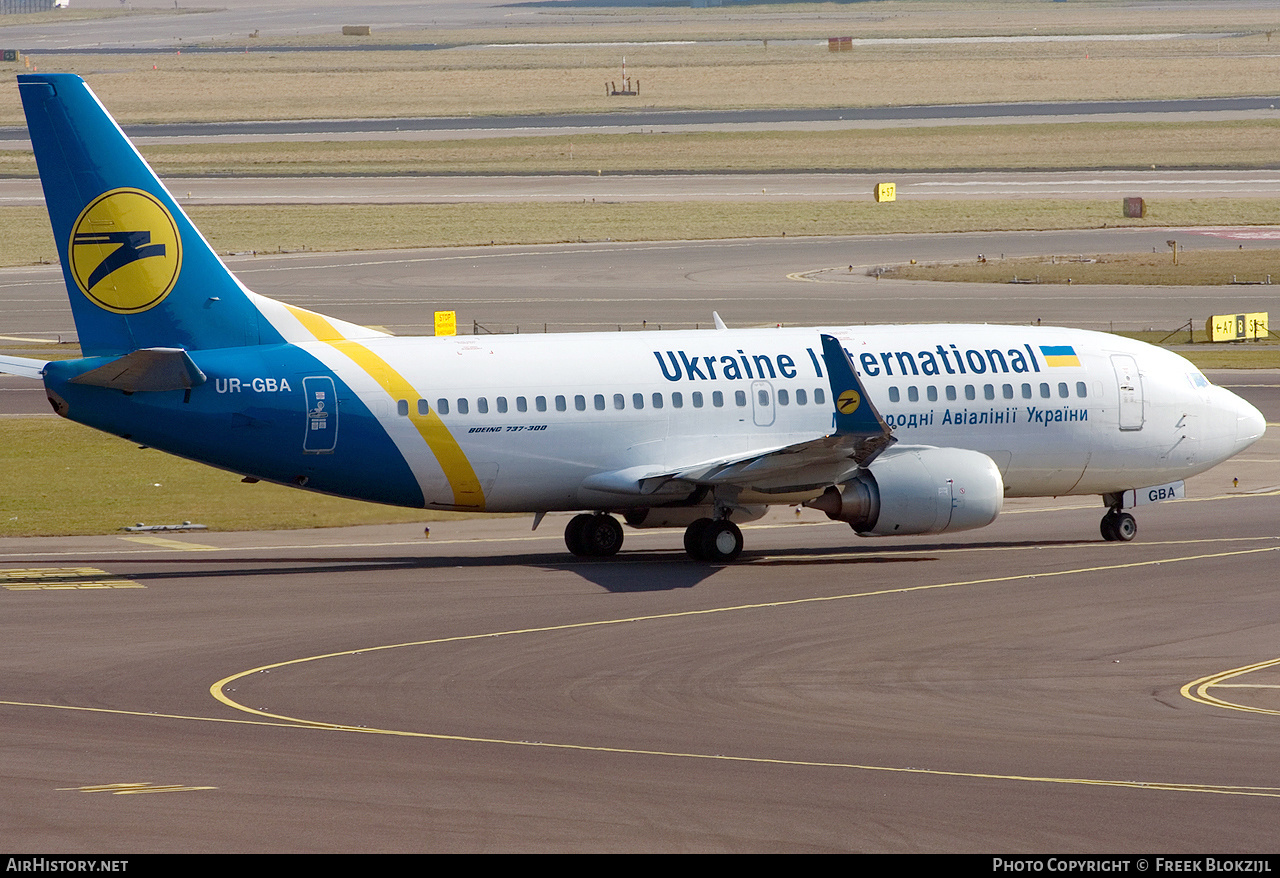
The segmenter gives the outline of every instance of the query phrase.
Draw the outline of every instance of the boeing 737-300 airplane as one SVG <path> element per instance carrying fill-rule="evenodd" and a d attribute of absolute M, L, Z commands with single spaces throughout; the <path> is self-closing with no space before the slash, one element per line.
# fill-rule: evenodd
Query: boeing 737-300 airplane
<path fill-rule="evenodd" d="M 57 414 L 133 441 L 257 479 L 369 501 L 426 509 L 535 513 L 534 527 L 548 511 L 579 511 L 566 527 L 565 543 L 576 556 L 611 556 L 623 543 L 620 516 L 633 527 L 683 527 L 687 554 L 706 561 L 732 561 L 744 545 L 738 523 L 761 517 L 769 504 L 806 503 L 864 535 L 936 534 L 990 525 L 1007 497 L 1099 494 L 1107 508 L 1100 530 L 1108 540 L 1131 540 L 1137 530 L 1129 506 L 1183 495 L 1183 480 L 1228 459 L 1264 435 L 1261 413 L 1172 352 L 1115 336 L 1072 329 L 978 325 L 921 325 L 729 330 L 645 333 L 398 338 L 259 296 L 236 280 L 79 76 L 42 74 L 17 77 L 84 358 L 62 362 L 0 357 L 0 370 L 42 380 Z"/>

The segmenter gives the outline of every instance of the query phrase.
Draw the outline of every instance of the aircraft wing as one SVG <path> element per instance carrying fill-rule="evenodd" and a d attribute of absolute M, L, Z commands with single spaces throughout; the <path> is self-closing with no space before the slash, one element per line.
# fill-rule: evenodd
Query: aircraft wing
<path fill-rule="evenodd" d="M 648 495 L 676 493 L 698 487 L 740 487 L 767 493 L 784 493 L 819 488 L 839 482 L 857 469 L 865 466 L 897 440 L 868 396 L 847 353 L 835 337 L 824 334 L 820 337 L 834 405 L 832 433 L 799 443 L 758 450 L 747 454 L 704 461 L 664 471 L 642 466 L 589 477 L 583 485 L 612 493 Z"/>
<path fill-rule="evenodd" d="M 47 361 L 19 357 L 0 355 L 0 373 L 15 375 L 39 380 L 43 379 L 43 374 Z"/>

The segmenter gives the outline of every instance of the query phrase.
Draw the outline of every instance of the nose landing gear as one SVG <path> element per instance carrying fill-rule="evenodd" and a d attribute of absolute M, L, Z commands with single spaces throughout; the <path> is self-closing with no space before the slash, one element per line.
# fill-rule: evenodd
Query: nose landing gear
<path fill-rule="evenodd" d="M 1122 511 L 1118 508 L 1112 508 L 1102 519 L 1100 525 L 1100 533 L 1106 541 L 1132 541 L 1136 535 L 1137 529 L 1136 521 L 1132 515 Z"/>

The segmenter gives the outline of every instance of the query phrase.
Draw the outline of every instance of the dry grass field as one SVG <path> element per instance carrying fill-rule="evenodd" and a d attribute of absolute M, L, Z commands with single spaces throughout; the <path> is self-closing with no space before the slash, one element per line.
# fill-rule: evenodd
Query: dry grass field
<path fill-rule="evenodd" d="M 617 47 L 465 48 L 420 52 L 280 52 L 256 48 L 248 53 L 117 56 L 52 55 L 39 57 L 40 70 L 81 73 L 122 122 L 193 121 L 583 112 L 644 108 L 654 109 L 873 106 L 1065 100 L 1202 97 L 1266 93 L 1280 63 L 1280 40 L 1257 33 L 1233 38 L 1150 42 L 961 44 L 870 47 L 833 55 L 822 44 L 707 44 Z M 0 124 L 21 124 L 20 107 L 7 70 L 0 80 Z M 603 83 L 618 79 L 624 54 L 629 74 L 641 82 L 638 98 L 607 98 Z"/>
<path fill-rule="evenodd" d="M 1112 169 L 1257 169 L 1277 166 L 1280 120 L 1173 123 L 1080 122 L 1073 124 L 982 125 L 821 131 L 689 132 L 666 134 L 608 134 L 565 137 L 522 137 L 449 140 L 311 141 L 154 145 L 141 148 L 150 163 L 163 176 L 338 176 L 385 175 L 694 172 L 803 170 L 899 172 L 930 171 Z M 28 151 L 0 151 L 0 176 L 36 176 L 34 156 Z"/>
<path fill-rule="evenodd" d="M 1152 202 L 1144 219 L 1124 219 L 1117 201 L 1053 200 L 902 201 L 878 205 L 868 198 L 864 201 L 788 202 L 686 202 L 339 205 L 252 205 L 192 206 L 187 212 L 218 252 L 339 251 L 497 244 L 523 244 L 593 241 L 689 240 L 758 237 L 1062 229 L 1130 226 L 1141 227 L 1274 224 L 1280 215 L 1280 201 L 1269 199 L 1220 199 Z M 41 208 L 11 208 L 0 231 L 0 266 L 56 261 L 55 244 Z"/>
<path fill-rule="evenodd" d="M 195 120 L 581 112 L 605 112 L 624 107 L 685 108 L 906 105 L 963 102 L 1187 97 L 1266 93 L 1280 58 L 1280 11 L 1269 4 L 1168 4 L 1158 8 L 1116 3 L 982 2 L 884 2 L 876 3 L 681 9 L 544 10 L 522 19 L 523 25 L 474 30 L 428 30 L 375 35 L 370 42 L 452 45 L 441 51 L 277 52 L 246 38 L 243 52 L 104 56 L 44 55 L 37 58 L 42 70 L 82 73 L 122 121 Z M 639 99 L 606 98 L 603 82 L 618 78 L 623 55 L 642 87 Z M 1076 39 L 1060 42 L 939 42 L 936 38 L 1015 36 L 1031 40 L 1083 34 L 1130 35 L 1132 39 Z M 932 39 L 927 43 L 860 45 L 852 52 L 829 53 L 825 38 L 838 37 Z M 15 89 L 5 87 L 18 68 L 0 73 L 0 125 L 22 122 Z M 1212 37 L 1151 40 L 1144 35 L 1180 33 Z M 333 35 L 332 42 L 350 46 L 352 39 Z M 675 40 L 678 44 L 635 44 Z"/>
<path fill-rule="evenodd" d="M 1068 254 L 1039 257 L 922 265 L 899 265 L 886 270 L 885 276 L 907 279 L 980 283 L 1006 283 L 1015 278 L 1049 284 L 1081 284 L 1227 285 L 1235 283 L 1280 283 L 1280 251 L 1272 249 L 1229 250 L 1180 250 L 1175 264 L 1172 250 L 1145 254 Z"/>

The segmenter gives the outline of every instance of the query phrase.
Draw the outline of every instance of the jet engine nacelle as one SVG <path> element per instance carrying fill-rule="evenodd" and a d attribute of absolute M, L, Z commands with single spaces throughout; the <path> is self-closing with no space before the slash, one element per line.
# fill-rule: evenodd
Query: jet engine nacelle
<path fill-rule="evenodd" d="M 915 449 L 900 448 L 882 456 L 844 485 L 830 487 L 822 496 L 804 505 L 822 510 L 833 520 L 845 521 L 860 535 L 930 534 L 984 527 L 994 521 L 1002 508 L 1004 489 L 1002 477 L 994 461 L 982 453 L 963 449 L 927 447 Z"/>

